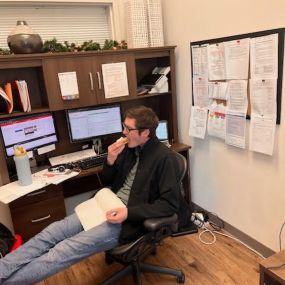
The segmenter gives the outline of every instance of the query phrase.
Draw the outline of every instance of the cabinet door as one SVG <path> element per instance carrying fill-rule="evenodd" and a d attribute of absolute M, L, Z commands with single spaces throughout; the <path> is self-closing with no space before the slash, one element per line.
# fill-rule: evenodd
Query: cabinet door
<path fill-rule="evenodd" d="M 99 103 L 108 103 L 128 100 L 132 97 L 136 95 L 136 89 L 137 87 L 136 76 L 134 58 L 133 54 L 111 54 L 99 56 L 94 57 L 94 61 L 96 61 L 97 70 L 96 74 L 97 78 L 96 79 L 97 83 L 96 85 L 98 92 L 98 99 Z M 119 84 L 124 84 L 121 79 L 120 72 L 116 75 L 116 63 L 125 63 L 126 67 L 128 95 L 126 96 L 119 96 L 121 85 Z M 102 72 L 102 64 L 111 64 L 104 66 L 109 69 L 108 76 L 103 77 L 104 75 Z M 110 88 L 111 92 L 114 96 L 109 97 L 105 92 L 108 87 Z M 109 82 L 108 86 L 104 86 L 104 82 Z M 114 94 L 114 90 L 118 89 L 118 94 Z M 112 64 L 114 64 L 113 72 L 112 69 Z"/>
<path fill-rule="evenodd" d="M 97 97 L 94 84 L 95 84 L 93 71 L 94 69 L 94 63 L 91 58 L 87 57 L 68 57 L 64 58 L 56 58 L 44 59 L 43 64 L 45 80 L 49 103 L 50 110 L 57 110 L 80 107 L 89 106 L 97 104 Z M 79 94 L 79 99 L 67 100 L 63 100 L 59 80 L 58 73 L 63 73 L 65 72 L 76 72 L 77 83 Z"/>

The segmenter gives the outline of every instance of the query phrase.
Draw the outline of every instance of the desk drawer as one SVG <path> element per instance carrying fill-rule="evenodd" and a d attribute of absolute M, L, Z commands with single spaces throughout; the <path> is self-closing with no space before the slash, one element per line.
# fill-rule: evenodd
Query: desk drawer
<path fill-rule="evenodd" d="M 65 208 L 63 195 L 62 194 L 55 197 L 38 202 L 33 204 L 29 204 L 24 206 L 18 207 L 11 209 L 11 214 L 13 222 L 15 233 L 21 234 L 25 241 L 31 237 L 38 233 L 48 225 L 53 222 L 61 219 L 65 217 Z"/>
<path fill-rule="evenodd" d="M 62 186 L 60 185 L 52 185 L 52 184 L 38 190 L 32 192 L 22 197 L 21 197 L 14 201 L 10 203 L 10 209 L 11 209 L 24 206 L 28 204 L 37 203 L 44 200 L 52 198 L 58 196 L 62 196 Z"/>

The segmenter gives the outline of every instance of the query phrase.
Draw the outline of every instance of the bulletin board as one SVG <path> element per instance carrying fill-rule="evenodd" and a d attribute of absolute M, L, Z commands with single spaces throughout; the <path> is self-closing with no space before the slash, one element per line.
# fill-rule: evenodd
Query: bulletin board
<path fill-rule="evenodd" d="M 202 46 L 208 44 L 217 44 L 230 41 L 249 38 L 255 38 L 260 37 L 277 34 L 278 36 L 278 71 L 276 93 L 276 123 L 280 125 L 281 115 L 281 107 L 282 85 L 283 69 L 284 47 L 284 34 L 285 28 L 281 28 L 279 29 L 275 29 L 269 30 L 250 33 L 231 36 L 212 39 L 193 42 L 190 43 L 191 64 L 192 76 L 192 104 L 195 104 L 194 100 L 193 91 L 193 65 L 192 46 Z M 250 105 L 249 90 L 248 92 L 248 98 L 249 102 L 248 109 L 247 118 L 250 119 Z M 250 65 L 249 68 L 250 71 Z"/>

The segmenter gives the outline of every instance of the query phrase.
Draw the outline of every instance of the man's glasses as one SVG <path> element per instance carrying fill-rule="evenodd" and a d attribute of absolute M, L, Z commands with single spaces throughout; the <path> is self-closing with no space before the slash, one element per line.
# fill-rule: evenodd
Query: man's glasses
<path fill-rule="evenodd" d="M 131 128 L 127 126 L 123 123 L 122 122 L 123 129 L 127 131 L 128 133 L 132 131 L 139 130 L 143 129 L 141 128 Z"/>

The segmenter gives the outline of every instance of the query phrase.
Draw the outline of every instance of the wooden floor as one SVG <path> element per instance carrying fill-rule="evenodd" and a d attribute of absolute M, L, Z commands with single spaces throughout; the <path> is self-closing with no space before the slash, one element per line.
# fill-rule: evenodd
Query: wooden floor
<path fill-rule="evenodd" d="M 231 239 L 221 236 L 217 236 L 217 240 L 215 244 L 211 245 L 205 245 L 200 242 L 198 238 L 198 234 L 194 234 L 173 238 L 167 238 L 159 249 L 155 256 L 151 256 L 146 259 L 149 263 L 159 264 L 164 266 L 182 269 L 186 276 L 186 280 L 185 284 L 194 285 L 259 285 L 259 262 L 263 259 L 254 253 L 241 244 Z M 85 285 L 98 284 L 113 273 L 119 270 L 121 266 L 117 264 L 107 265 L 104 261 L 104 254 L 99 254 L 91 257 L 37 284 L 40 285 L 51 285 L 58 284 L 63 285 L 76 284 Z M 143 285 L 161 284 L 165 285 L 176 284 L 176 278 L 167 275 L 147 273 L 142 275 Z M 127 277 L 117 284 L 124 285 L 133 284 L 132 279 Z"/>

